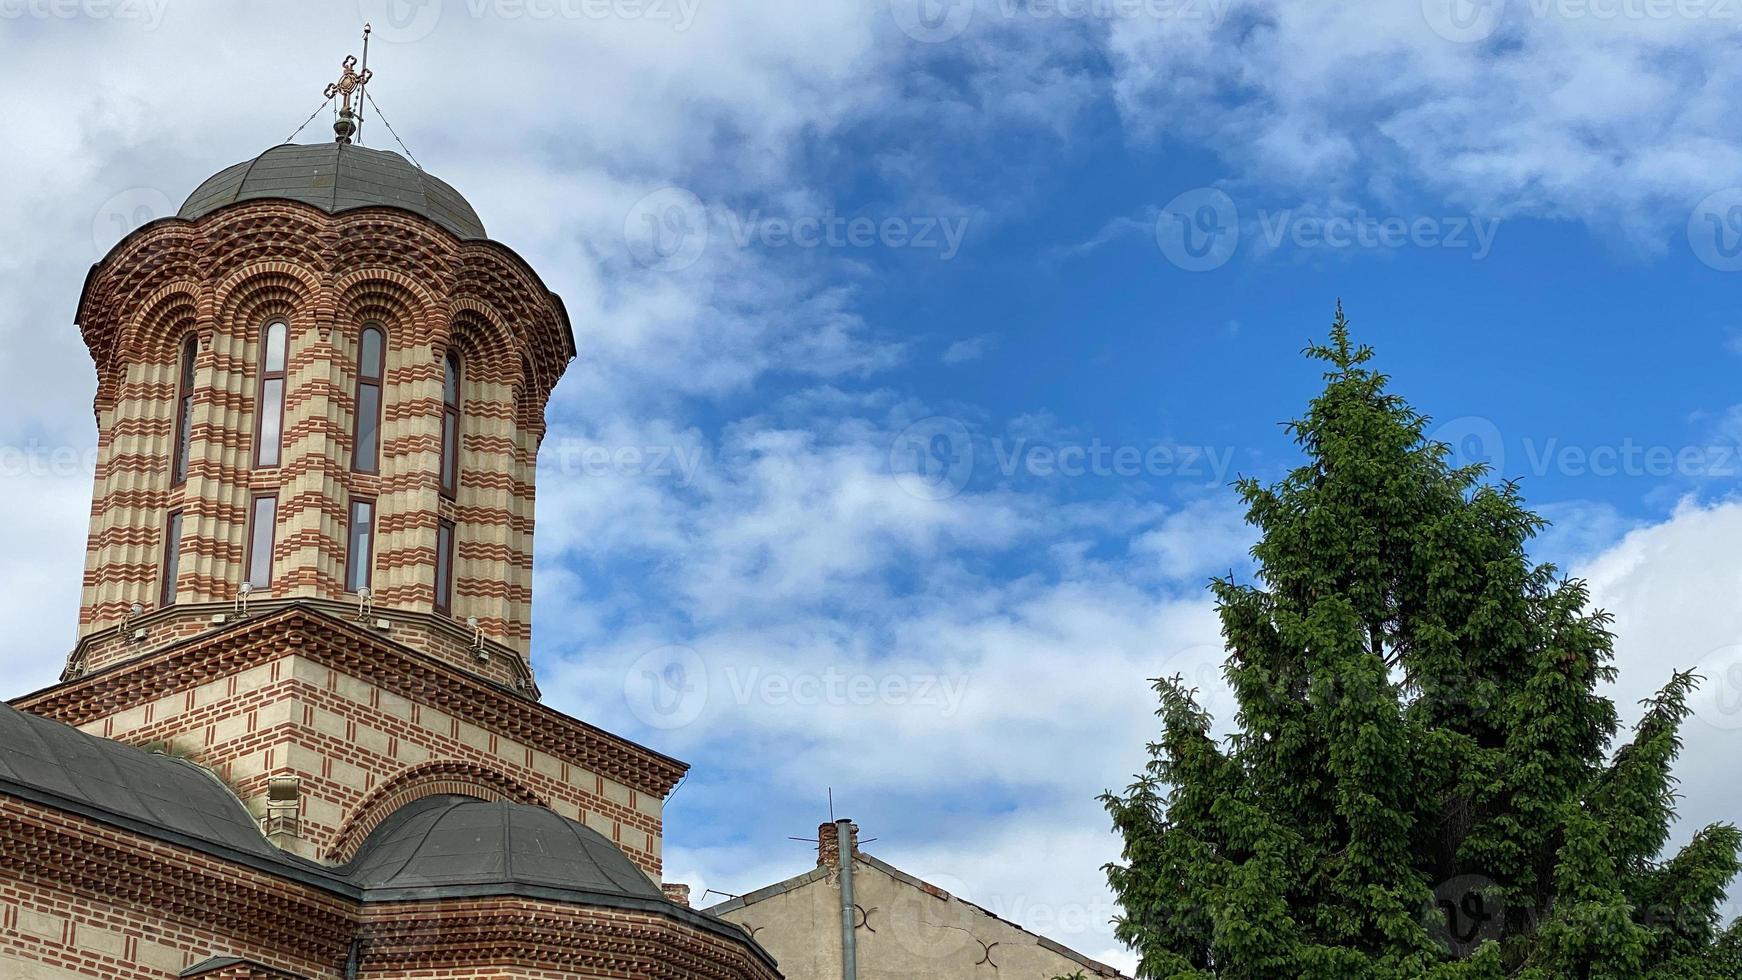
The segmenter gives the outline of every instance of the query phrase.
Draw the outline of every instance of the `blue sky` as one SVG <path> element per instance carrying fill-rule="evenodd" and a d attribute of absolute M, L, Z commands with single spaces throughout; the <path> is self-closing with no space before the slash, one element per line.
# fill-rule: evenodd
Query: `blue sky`
<path fill-rule="evenodd" d="M 1719 6 L 1578 5 L 1566 0 L 1140 3 L 684 2 L 212 3 L 142 0 L 119 7 L 8 5 L 1 81 L 15 137 L 0 225 L 17 247 L 0 259 L 0 505 L 37 516 L 0 558 L 0 613 L 22 626 L 0 656 L 4 694 L 51 682 L 72 639 L 90 476 L 52 458 L 91 446 L 89 363 L 70 321 L 83 271 L 133 222 L 170 212 L 204 176 L 281 140 L 314 107 L 365 17 L 376 22 L 373 95 L 422 164 L 465 191 L 494 235 L 525 255 L 569 304 L 582 353 L 555 398 L 540 491 L 535 659 L 550 703 L 694 763 L 668 810 L 670 877 L 737 893 L 801 872 L 830 788 L 884 858 L 1095 955 L 1118 961 L 1099 864 L 1117 854 L 1095 797 L 1135 771 L 1153 723 L 1145 677 L 1181 671 L 1225 709 L 1206 576 L 1242 568 L 1249 539 L 1227 484 L 1237 474 L 1273 479 L 1297 459 L 1282 430 L 1320 383 L 1299 349 L 1323 335 L 1338 297 L 1394 382 L 1467 458 L 1488 458 L 1556 523 L 1538 553 L 1588 577 L 1621 631 L 1619 699 L 1630 704 L 1682 666 L 1715 676 L 1690 727 L 1683 787 L 1689 821 L 1734 817 L 1742 798 L 1724 774 L 1742 727 L 1741 507 L 1736 506 L 1742 326 L 1733 311 L 1742 223 L 1736 22 Z"/>

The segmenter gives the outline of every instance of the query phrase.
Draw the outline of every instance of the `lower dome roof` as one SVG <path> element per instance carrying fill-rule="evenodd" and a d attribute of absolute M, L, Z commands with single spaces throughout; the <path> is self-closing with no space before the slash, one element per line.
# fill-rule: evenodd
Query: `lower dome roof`
<path fill-rule="evenodd" d="M 619 849 L 599 832 L 542 807 L 505 801 L 489 802 L 462 796 L 441 795 L 423 798 L 398 809 L 370 834 L 343 873 L 375 898 L 377 892 L 417 892 L 522 885 L 627 898 L 663 901 L 662 890 Z"/>

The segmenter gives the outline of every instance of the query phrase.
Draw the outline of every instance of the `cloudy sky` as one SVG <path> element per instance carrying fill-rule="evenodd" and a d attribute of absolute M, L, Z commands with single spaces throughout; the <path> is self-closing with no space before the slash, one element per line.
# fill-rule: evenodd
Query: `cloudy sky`
<path fill-rule="evenodd" d="M 14 515 L 0 559 L 0 696 L 51 683 L 73 638 L 94 437 L 91 367 L 71 321 L 83 274 L 127 229 L 172 211 L 204 176 L 286 139 L 316 108 L 365 19 L 375 24 L 372 95 L 416 159 L 466 192 L 495 236 L 525 255 L 569 304 L 582 353 L 557 393 L 540 484 L 536 659 L 549 703 L 694 763 L 668 810 L 668 877 L 735 894 L 803 871 L 830 792 L 887 860 L 1119 964 L 1100 865 L 1117 853 L 1096 797 L 1137 770 L 1154 720 L 1145 678 L 1178 672 L 1201 680 L 1213 709 L 1221 652 L 1205 577 L 1244 566 L 1249 539 L 1227 485 L 1237 474 L 1276 478 L 1295 458 L 1281 430 L 1319 383 L 1299 348 L 1322 334 L 1339 295 L 1386 370 L 1465 458 L 1488 459 L 1556 523 L 1537 553 L 1585 575 L 1618 622 L 1622 701 L 1629 706 L 1681 667 L 1712 677 L 1687 733 L 1683 811 L 1691 824 L 1742 814 L 1732 763 L 1742 739 L 1741 320 L 1742 164 L 1735 4 L 1549 0 L 1052 0 L 279 0 L 0 0 L 0 96 L 8 121 L 0 253 L 0 508 Z M 365 141 L 395 148 L 374 118 Z M 324 113 L 299 138 L 328 139 Z"/>

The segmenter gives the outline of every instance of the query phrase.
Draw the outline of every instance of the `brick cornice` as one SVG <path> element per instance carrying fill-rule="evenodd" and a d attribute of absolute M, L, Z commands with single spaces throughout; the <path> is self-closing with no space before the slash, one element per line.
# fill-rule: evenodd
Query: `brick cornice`
<path fill-rule="evenodd" d="M 268 956 L 327 964 L 336 972 L 354 953 L 363 974 L 395 968 L 442 971 L 492 965 L 528 965 L 640 980 L 780 980 L 773 961 L 739 927 L 713 920 L 686 921 L 694 912 L 611 908 L 513 895 L 424 901 L 373 902 L 152 839 L 50 805 L 0 792 L 0 881 L 40 881 L 80 897 L 91 911 L 128 906 L 150 909 L 155 916 L 233 937 L 238 958 Z"/>
<path fill-rule="evenodd" d="M 261 948 L 333 962 L 343 961 L 354 931 L 354 904 L 315 887 L 297 884 L 108 827 L 100 822 L 46 805 L 0 794 L 0 876 L 33 875 L 99 902 L 129 902 L 149 907 L 167 918 L 236 935 Z"/>
<path fill-rule="evenodd" d="M 686 764 L 507 691 L 414 650 L 299 603 L 267 615 L 252 617 L 150 654 L 13 700 L 17 708 L 76 726 L 290 655 L 300 656 L 572 762 L 662 800 L 689 769 Z"/>
<path fill-rule="evenodd" d="M 192 221 L 173 216 L 153 221 L 129 234 L 89 271 L 75 316 L 98 363 L 105 364 L 125 325 L 117 318 L 167 283 L 180 279 L 206 280 L 215 272 L 225 279 L 238 274 L 238 261 L 255 269 L 307 276 L 311 290 L 317 280 L 364 266 L 398 273 L 402 280 L 429 285 L 434 296 L 478 298 L 521 332 L 517 340 L 530 357 L 542 403 L 577 350 L 565 306 L 524 259 L 509 246 L 492 240 L 462 240 L 431 220 L 387 205 L 329 213 L 300 202 L 266 198 L 233 203 Z"/>
<path fill-rule="evenodd" d="M 360 946 L 364 970 L 429 970 L 514 965 L 587 975 L 646 978 L 653 980 L 780 980 L 774 963 L 753 946 L 730 942 L 680 922 L 649 913 L 622 910 L 574 909 L 533 899 L 507 898 L 420 903 L 407 907 L 385 904 L 368 906 Z"/>

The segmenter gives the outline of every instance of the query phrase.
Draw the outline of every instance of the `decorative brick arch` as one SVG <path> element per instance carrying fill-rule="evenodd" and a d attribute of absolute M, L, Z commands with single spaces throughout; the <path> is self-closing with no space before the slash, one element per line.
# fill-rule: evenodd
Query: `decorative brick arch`
<path fill-rule="evenodd" d="M 383 324 L 396 348 L 410 348 L 429 331 L 431 322 L 439 315 L 442 303 L 429 289 L 411 277 L 392 269 L 373 267 L 348 273 L 333 284 L 332 290 L 336 303 L 336 314 L 341 331 L 349 331 L 353 336 L 364 323 L 374 321 Z"/>
<path fill-rule="evenodd" d="M 518 350 L 514 335 L 497 311 L 468 297 L 456 297 L 449 304 L 448 332 L 443 348 L 460 350 L 475 378 L 514 387 L 528 380 L 519 376 L 524 360 Z"/>
<path fill-rule="evenodd" d="M 178 279 L 160 288 L 142 303 L 139 312 L 122 327 L 122 341 L 118 346 L 123 371 L 127 362 L 142 360 L 150 361 L 178 351 L 183 337 L 193 323 L 197 322 L 200 284 L 194 280 Z"/>
<path fill-rule="evenodd" d="M 502 772 L 479 764 L 454 761 L 435 761 L 408 768 L 379 786 L 367 796 L 340 828 L 325 858 L 342 863 L 350 860 L 370 833 L 397 810 L 420 799 L 440 795 L 460 795 L 493 802 L 503 800 L 549 808 L 549 804 L 521 782 Z"/>

